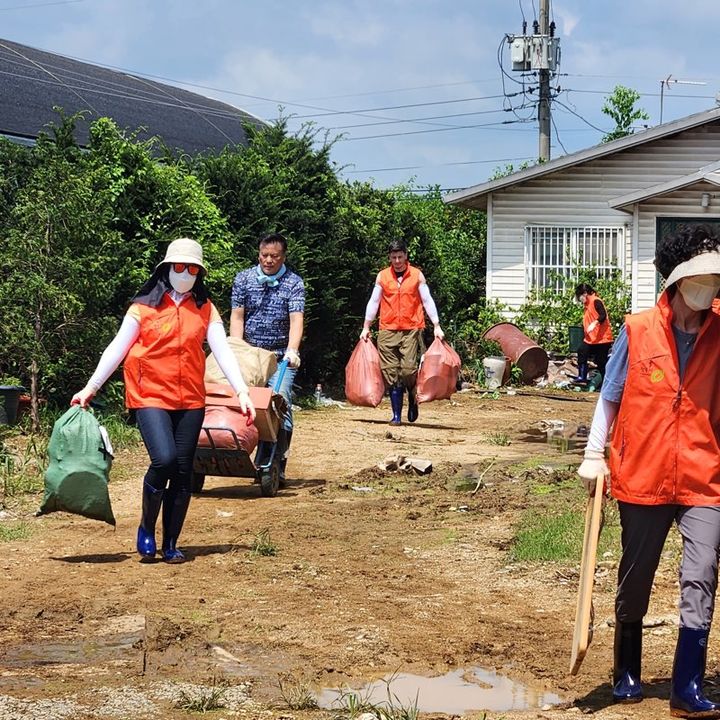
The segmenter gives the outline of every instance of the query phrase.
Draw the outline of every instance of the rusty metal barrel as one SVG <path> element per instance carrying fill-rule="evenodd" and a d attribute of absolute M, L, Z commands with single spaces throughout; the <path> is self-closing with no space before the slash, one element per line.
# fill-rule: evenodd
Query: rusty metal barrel
<path fill-rule="evenodd" d="M 483 334 L 484 338 L 498 342 L 506 356 L 521 369 L 523 382 L 529 382 L 546 374 L 548 366 L 548 358 L 547 353 L 528 337 L 513 323 L 506 322 L 493 325 Z"/>

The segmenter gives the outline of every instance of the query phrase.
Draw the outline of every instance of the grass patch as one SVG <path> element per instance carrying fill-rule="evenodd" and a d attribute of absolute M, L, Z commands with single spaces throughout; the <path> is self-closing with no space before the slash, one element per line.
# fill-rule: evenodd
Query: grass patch
<path fill-rule="evenodd" d="M 193 691 L 189 691 L 181 690 L 179 699 L 175 703 L 176 708 L 187 712 L 204 713 L 225 708 L 225 695 L 228 689 L 222 686 L 214 685 L 212 687 L 206 688 L 198 688 Z"/>
<path fill-rule="evenodd" d="M 256 534 L 251 547 L 250 554 L 254 556 L 275 556 L 278 552 L 278 546 L 271 540 L 269 529 L 263 529 Z"/>
<path fill-rule="evenodd" d="M 291 675 L 278 675 L 278 684 L 282 698 L 287 706 L 291 710 L 310 710 L 318 708 L 316 697 L 308 681 L 302 678 L 297 678 Z"/>
<path fill-rule="evenodd" d="M 547 561 L 577 561 L 581 557 L 585 517 L 584 509 L 578 508 L 555 514 L 538 513 L 536 509 L 525 513 L 522 519 L 511 550 L 511 560 L 516 561 L 542 562 Z M 598 559 L 605 552 L 619 553 L 619 543 L 620 532 L 618 514 L 614 504 L 608 504 L 605 510 L 605 520 L 598 548 Z"/>
<path fill-rule="evenodd" d="M 506 446 L 510 445 L 510 440 L 509 436 L 505 433 L 499 432 L 491 433 L 486 435 L 486 440 L 488 444 L 500 446 Z"/>
<path fill-rule="evenodd" d="M 372 691 L 369 687 L 363 691 L 341 690 L 335 704 L 340 712 L 336 712 L 335 719 L 354 720 L 362 714 L 367 713 L 372 715 L 378 720 L 418 720 L 419 714 L 416 697 L 412 703 L 405 705 L 399 699 L 391 690 L 391 684 L 395 676 L 394 675 L 382 681 L 386 687 L 386 700 L 377 702 L 371 700 Z"/>
<path fill-rule="evenodd" d="M 9 542 L 28 538 L 31 534 L 31 529 L 26 523 L 22 522 L 7 524 L 0 524 L 0 543 L 5 542 Z"/>

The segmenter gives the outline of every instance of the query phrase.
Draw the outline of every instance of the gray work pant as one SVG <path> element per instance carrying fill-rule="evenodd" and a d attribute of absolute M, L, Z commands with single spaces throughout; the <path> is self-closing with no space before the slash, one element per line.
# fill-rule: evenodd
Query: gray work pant
<path fill-rule="evenodd" d="M 720 544 L 720 506 L 641 505 L 619 502 L 622 537 L 622 555 L 619 567 L 615 610 L 618 621 L 631 622 L 641 620 L 647 612 L 652 584 L 666 538 L 674 521 L 683 539 L 682 559 L 679 572 L 680 594 L 680 626 L 695 629 L 709 629 L 712 621 L 718 576 L 718 548 Z"/>

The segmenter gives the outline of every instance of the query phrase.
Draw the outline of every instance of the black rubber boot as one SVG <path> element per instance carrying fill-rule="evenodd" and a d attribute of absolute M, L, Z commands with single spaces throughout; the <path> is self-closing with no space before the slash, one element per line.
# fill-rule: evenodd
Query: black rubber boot
<path fill-rule="evenodd" d="M 393 415 L 389 425 L 401 425 L 403 421 L 401 417 L 402 413 L 404 389 L 404 385 L 394 385 L 390 391 L 390 398 Z"/>
<path fill-rule="evenodd" d="M 163 561 L 170 563 L 184 563 L 185 557 L 176 545 L 185 520 L 191 497 L 189 490 L 182 488 L 178 490 L 167 490 L 163 505 L 163 532 L 162 551 Z"/>
<path fill-rule="evenodd" d="M 704 697 L 703 684 L 706 666 L 707 643 L 709 630 L 680 627 L 678 637 L 673 667 L 671 686 L 670 708 L 672 717 L 691 718 L 720 718 L 720 705 L 712 702 Z"/>
<path fill-rule="evenodd" d="M 418 419 L 419 411 L 416 393 L 416 387 L 408 388 L 408 407 L 407 418 L 410 423 L 414 423 Z"/>
<path fill-rule="evenodd" d="M 617 703 L 637 703 L 643 699 L 643 694 L 641 682 L 642 630 L 642 620 L 628 623 L 616 620 L 614 643 L 613 696 L 613 701 Z"/>
<path fill-rule="evenodd" d="M 138 526 L 136 547 L 138 552 L 142 558 L 151 558 L 155 557 L 157 550 L 156 546 L 155 533 L 156 523 L 160 510 L 163 501 L 164 491 L 155 488 L 143 481 L 142 511 L 140 527 Z"/>

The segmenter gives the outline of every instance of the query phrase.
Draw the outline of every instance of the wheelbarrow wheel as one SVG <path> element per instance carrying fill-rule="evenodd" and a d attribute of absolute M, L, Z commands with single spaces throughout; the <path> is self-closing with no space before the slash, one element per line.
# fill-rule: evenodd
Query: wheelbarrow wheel
<path fill-rule="evenodd" d="M 205 480 L 205 474 L 193 472 L 191 482 L 191 492 L 197 494 L 201 493 L 203 489 Z"/>
<path fill-rule="evenodd" d="M 269 468 L 260 471 L 260 477 L 261 495 L 264 497 L 274 497 L 277 495 L 280 484 L 280 466 L 279 461 L 275 458 Z"/>

